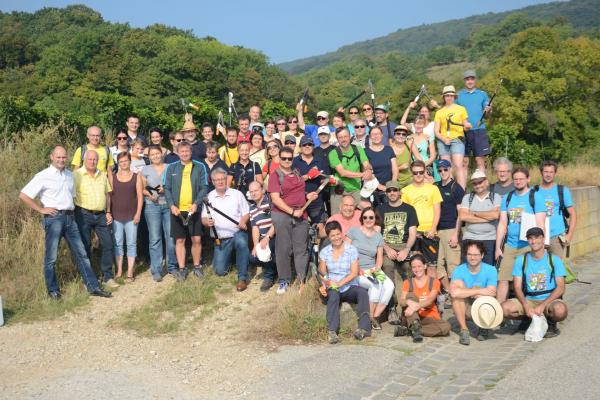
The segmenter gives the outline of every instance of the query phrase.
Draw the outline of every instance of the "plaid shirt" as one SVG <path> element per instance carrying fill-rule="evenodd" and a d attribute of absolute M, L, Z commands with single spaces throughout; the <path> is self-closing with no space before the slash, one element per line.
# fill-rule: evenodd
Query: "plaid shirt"
<path fill-rule="evenodd" d="M 352 261 L 353 262 L 358 260 L 358 250 L 354 246 L 344 243 L 344 251 L 338 260 L 334 261 L 333 256 L 333 250 L 332 245 L 328 245 L 320 251 L 320 259 L 325 261 L 329 279 L 339 282 L 350 273 Z M 344 292 L 350 288 L 350 286 L 357 286 L 356 278 L 354 280 L 339 288 L 339 292 Z"/>
<path fill-rule="evenodd" d="M 106 174 L 98 169 L 93 177 L 88 174 L 84 166 L 74 171 L 75 193 L 75 205 L 88 210 L 95 211 L 104 211 L 106 208 L 106 194 L 112 191 Z"/>

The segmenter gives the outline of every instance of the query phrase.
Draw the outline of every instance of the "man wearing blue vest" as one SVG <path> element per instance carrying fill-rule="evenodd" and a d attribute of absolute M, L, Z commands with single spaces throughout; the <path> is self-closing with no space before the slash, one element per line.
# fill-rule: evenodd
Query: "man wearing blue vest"
<path fill-rule="evenodd" d="M 476 169 L 482 171 L 486 170 L 485 162 L 487 157 L 491 152 L 491 148 L 485 124 L 481 122 L 482 118 L 488 116 L 492 107 L 488 105 L 489 99 L 486 92 L 476 88 L 476 71 L 470 70 L 464 72 L 464 80 L 465 88 L 458 93 L 456 104 L 463 106 L 467 111 L 469 124 L 473 125 L 471 129 L 465 131 L 465 167 L 468 167 L 469 157 L 474 156 L 476 161 Z"/>

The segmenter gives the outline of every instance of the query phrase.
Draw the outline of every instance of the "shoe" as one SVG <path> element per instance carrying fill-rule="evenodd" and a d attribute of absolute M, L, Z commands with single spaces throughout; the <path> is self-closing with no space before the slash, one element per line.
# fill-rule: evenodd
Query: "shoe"
<path fill-rule="evenodd" d="M 354 338 L 360 341 L 367 337 L 371 336 L 370 332 L 367 331 L 361 328 L 356 329 L 353 334 Z"/>
<path fill-rule="evenodd" d="M 420 320 L 416 319 L 411 325 L 410 329 L 413 340 L 413 342 L 418 343 L 422 342 L 423 340 L 422 329 L 421 325 Z"/>
<path fill-rule="evenodd" d="M 477 333 L 476 338 L 479 341 L 484 341 L 488 339 L 490 335 L 490 330 L 481 328 L 479 328 Z"/>
<path fill-rule="evenodd" d="M 468 329 L 463 329 L 465 330 L 461 330 L 459 334 L 459 343 L 463 345 L 470 345 L 470 334 Z"/>
<path fill-rule="evenodd" d="M 202 267 L 198 266 L 195 266 L 193 270 L 193 274 L 198 278 L 200 279 L 204 277 L 205 275 L 202 270 Z"/>
<path fill-rule="evenodd" d="M 160 276 L 154 276 L 153 274 L 153 278 L 154 282 L 158 282 L 157 283 L 162 281 L 163 277 L 162 279 L 162 276 L 158 275 Z"/>
<path fill-rule="evenodd" d="M 260 287 L 260 291 L 263 292 L 265 292 L 269 290 L 274 284 L 273 280 L 269 279 L 264 279 Z"/>
<path fill-rule="evenodd" d="M 53 291 L 48 293 L 49 298 L 53 300 L 60 300 L 62 296 L 60 292 L 56 291 Z"/>
<path fill-rule="evenodd" d="M 390 308 L 388 312 L 388 321 L 390 324 L 391 325 L 399 325 L 400 323 L 400 321 L 397 313 L 395 307 L 394 308 Z"/>
<path fill-rule="evenodd" d="M 399 325 L 395 327 L 394 332 L 394 337 L 408 336 L 410 332 L 408 328 L 409 327 L 407 327 L 403 325 Z"/>
<path fill-rule="evenodd" d="M 329 344 L 335 344 L 339 342 L 339 339 L 337 333 L 334 331 L 328 331 L 328 338 Z"/>
<path fill-rule="evenodd" d="M 557 322 L 552 321 L 548 319 L 548 328 L 546 333 L 543 338 L 553 338 L 559 335 L 560 335 L 560 330 L 557 325 Z"/>
<path fill-rule="evenodd" d="M 522 319 L 517 329 L 518 333 L 519 332 L 525 333 L 529 327 L 531 323 L 531 319 L 529 318 L 526 318 Z"/>
<path fill-rule="evenodd" d="M 285 294 L 289 287 L 289 284 L 286 282 L 288 281 L 280 280 L 278 289 L 277 289 L 276 293 L 279 294 Z"/>
<path fill-rule="evenodd" d="M 185 268 L 183 269 L 179 269 L 179 270 L 176 274 L 176 278 L 178 282 L 183 282 L 186 280 L 187 276 L 186 270 Z"/>
<path fill-rule="evenodd" d="M 236 287 L 236 288 L 238 292 L 242 292 L 242 291 L 246 290 L 247 286 L 247 284 L 245 280 L 238 280 Z"/>
<path fill-rule="evenodd" d="M 110 289 L 115 289 L 119 287 L 120 285 L 112 278 L 103 283 L 103 285 Z"/>
<path fill-rule="evenodd" d="M 90 295 L 93 296 L 103 297 L 108 298 L 112 297 L 112 293 L 111 293 L 100 288 L 98 288 L 91 292 L 90 291 Z"/>
<path fill-rule="evenodd" d="M 371 323 L 372 329 L 376 330 L 380 330 L 382 329 L 377 317 L 371 317 Z"/>

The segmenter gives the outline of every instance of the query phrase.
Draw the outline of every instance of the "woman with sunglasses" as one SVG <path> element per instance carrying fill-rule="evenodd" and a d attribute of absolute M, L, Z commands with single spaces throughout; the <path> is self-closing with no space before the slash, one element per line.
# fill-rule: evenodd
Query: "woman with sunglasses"
<path fill-rule="evenodd" d="M 110 151 L 114 161 L 113 171 L 115 172 L 118 170 L 117 159 L 118 154 L 122 152 L 129 152 L 130 148 L 128 142 L 128 136 L 126 130 L 122 129 L 117 133 L 114 146 L 110 147 Z"/>
<path fill-rule="evenodd" d="M 254 162 L 258 163 L 261 169 L 266 163 L 266 151 L 264 147 L 264 140 L 263 135 L 259 132 L 253 132 L 250 137 L 251 149 L 250 147 L 249 159 Z"/>
<path fill-rule="evenodd" d="M 383 133 L 380 127 L 372 127 L 369 137 L 370 145 L 365 148 L 365 153 L 373 169 L 373 173 L 379 182 L 379 184 L 374 194 L 374 205 L 376 206 L 385 202 L 385 184 L 389 181 L 397 181 L 398 177 L 398 171 L 395 153 L 391 147 L 383 143 Z"/>
<path fill-rule="evenodd" d="M 373 111 L 373 107 L 371 103 L 369 103 L 365 102 L 362 107 L 363 115 L 369 127 L 376 125 L 376 122 Z"/>
<path fill-rule="evenodd" d="M 158 128 L 152 128 L 150 131 L 150 145 L 154 145 L 159 147 L 164 158 L 169 152 L 171 151 L 162 145 L 163 137 L 162 131 Z M 144 154 L 147 158 L 148 156 L 149 148 L 144 149 Z"/>
<path fill-rule="evenodd" d="M 371 323 L 373 329 L 380 330 L 381 326 L 378 318 L 387 306 L 394 292 L 394 285 L 392 281 L 382 270 L 384 250 L 384 242 L 383 237 L 379 231 L 377 224 L 377 215 L 372 207 L 368 207 L 362 210 L 360 218 L 361 227 L 353 227 L 348 231 L 347 236 L 353 246 L 357 248 L 359 261 L 360 271 L 358 279 L 359 285 L 368 290 L 369 296 Z"/>
<path fill-rule="evenodd" d="M 410 147 L 412 142 L 409 136 L 410 133 L 406 125 L 400 124 L 394 130 L 394 138 L 391 144 L 391 146 L 396 156 L 396 162 L 398 169 L 398 178 L 397 180 L 401 189 L 411 183 L 412 179 L 412 175 L 410 171 L 411 155 L 411 151 Z"/>
<path fill-rule="evenodd" d="M 301 133 L 298 131 L 298 118 L 296 117 L 290 117 L 288 120 L 287 131 L 280 137 L 283 138 L 288 134 L 291 134 L 295 136 L 297 136 Z"/>
<path fill-rule="evenodd" d="M 272 141 L 267 143 L 266 150 L 266 163 L 262 168 L 262 172 L 264 183 L 265 190 L 268 185 L 269 175 L 279 167 L 280 161 L 279 151 L 283 147 L 278 139 Z"/>
<path fill-rule="evenodd" d="M 435 140 L 424 132 L 425 122 L 425 117 L 418 115 L 414 123 L 414 133 L 412 136 L 412 160 L 420 160 L 424 162 L 428 173 L 427 180 L 429 183 L 438 182 L 441 178 L 437 170 L 436 160 L 437 154 L 435 146 Z"/>

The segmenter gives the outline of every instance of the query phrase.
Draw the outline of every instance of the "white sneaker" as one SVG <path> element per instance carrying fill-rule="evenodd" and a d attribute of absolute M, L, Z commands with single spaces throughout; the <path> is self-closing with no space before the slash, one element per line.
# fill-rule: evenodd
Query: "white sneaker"
<path fill-rule="evenodd" d="M 283 294 L 287 291 L 289 286 L 287 282 L 285 281 L 280 281 L 279 284 L 279 286 L 276 292 L 278 294 Z"/>
<path fill-rule="evenodd" d="M 105 282 L 104 281 L 104 286 L 109 287 L 107 288 L 113 289 L 118 288 L 120 285 L 112 278 Z"/>

